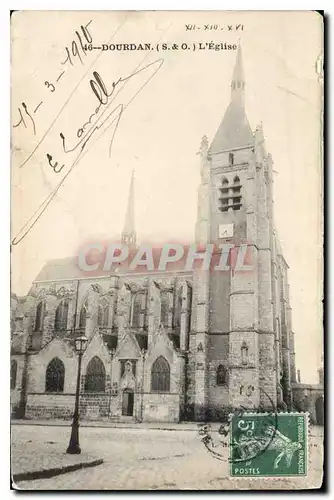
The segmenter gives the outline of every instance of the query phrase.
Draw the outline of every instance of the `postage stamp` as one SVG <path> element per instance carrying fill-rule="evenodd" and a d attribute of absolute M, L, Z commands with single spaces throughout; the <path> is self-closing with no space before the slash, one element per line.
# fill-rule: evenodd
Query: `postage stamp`
<path fill-rule="evenodd" d="M 270 477 L 291 476 L 307 476 L 307 460 L 308 456 L 307 447 L 308 425 L 308 413 L 280 413 L 276 414 L 258 413 L 247 413 L 243 415 L 232 415 L 229 452 L 230 464 L 230 475 L 234 477 L 266 476 Z"/>

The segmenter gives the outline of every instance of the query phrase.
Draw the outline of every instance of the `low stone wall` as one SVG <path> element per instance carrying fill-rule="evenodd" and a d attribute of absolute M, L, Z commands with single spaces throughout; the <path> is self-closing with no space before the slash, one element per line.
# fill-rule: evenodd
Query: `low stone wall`
<path fill-rule="evenodd" d="M 80 397 L 80 417 L 84 420 L 95 420 L 104 419 L 108 417 L 109 413 L 109 409 L 110 399 L 109 394 L 105 393 L 83 393 Z"/>
<path fill-rule="evenodd" d="M 31 419 L 70 419 L 73 417 L 75 398 L 75 394 L 53 393 L 32 393 L 28 394 L 26 410 L 26 418 Z M 107 418 L 109 414 L 109 395 L 106 393 L 81 393 L 79 411 L 81 420 L 98 420 Z"/>
<path fill-rule="evenodd" d="M 75 394 L 53 393 L 46 393 L 40 394 L 34 393 L 32 394 L 28 394 L 27 398 L 26 413 L 26 418 L 31 419 L 71 419 L 73 415 L 75 399 Z"/>

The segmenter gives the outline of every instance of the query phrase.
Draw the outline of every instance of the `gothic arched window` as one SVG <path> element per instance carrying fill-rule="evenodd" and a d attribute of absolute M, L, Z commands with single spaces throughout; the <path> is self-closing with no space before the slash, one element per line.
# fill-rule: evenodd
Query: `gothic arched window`
<path fill-rule="evenodd" d="M 160 296 L 161 302 L 161 311 L 160 322 L 164 327 L 168 327 L 169 311 L 169 306 L 170 292 L 166 291 L 162 291 Z"/>
<path fill-rule="evenodd" d="M 176 328 L 180 328 L 181 324 L 182 301 L 182 287 L 181 287 L 176 294 L 175 298 L 174 311 L 174 327 Z"/>
<path fill-rule="evenodd" d="M 99 357 L 95 356 L 90 361 L 88 365 L 86 370 L 85 385 L 85 392 L 105 392 L 105 380 L 106 376 L 104 364 Z"/>
<path fill-rule="evenodd" d="M 40 331 L 43 329 L 43 325 L 45 312 L 45 303 L 46 302 L 42 301 L 37 305 L 36 311 L 35 324 L 35 331 Z"/>
<path fill-rule="evenodd" d="M 60 359 L 56 357 L 51 360 L 47 367 L 46 371 L 46 375 L 45 392 L 63 392 L 64 388 L 65 369 L 63 363 Z"/>
<path fill-rule="evenodd" d="M 11 360 L 11 364 L 10 379 L 10 389 L 15 389 L 16 385 L 17 371 L 17 361 L 15 360 Z"/>
<path fill-rule="evenodd" d="M 160 356 L 155 361 L 152 366 L 151 373 L 151 388 L 152 392 L 170 392 L 170 367 L 168 361 L 164 357 Z"/>
<path fill-rule="evenodd" d="M 226 384 L 227 382 L 227 375 L 225 367 L 221 364 L 220 364 L 217 369 L 216 374 L 216 383 L 218 386 L 222 386 Z"/>
<path fill-rule="evenodd" d="M 86 325 L 87 309 L 88 308 L 87 301 L 82 307 L 80 311 L 79 322 L 79 328 L 81 329 L 85 329 Z"/>
<path fill-rule="evenodd" d="M 59 304 L 56 310 L 55 319 L 55 330 L 58 331 L 63 331 L 67 329 L 68 313 L 69 307 L 69 303 L 68 299 L 63 299 Z"/>
<path fill-rule="evenodd" d="M 98 311 L 98 326 L 107 328 L 109 325 L 109 304 L 103 304 L 99 306 Z"/>
<path fill-rule="evenodd" d="M 146 297 L 145 292 L 141 291 L 135 293 L 132 299 L 131 312 L 131 327 L 136 328 L 142 328 L 144 325 L 145 300 Z"/>

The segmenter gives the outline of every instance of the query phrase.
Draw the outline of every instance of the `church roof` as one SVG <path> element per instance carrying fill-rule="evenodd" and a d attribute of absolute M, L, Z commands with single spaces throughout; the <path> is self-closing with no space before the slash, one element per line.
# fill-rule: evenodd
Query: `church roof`
<path fill-rule="evenodd" d="M 129 260 L 116 264 L 109 270 L 103 270 L 103 259 L 101 262 L 99 268 L 95 271 L 85 271 L 81 270 L 78 264 L 78 257 L 73 257 L 51 260 L 45 263 L 45 264 L 33 282 L 51 282 L 72 280 L 86 278 L 96 279 L 100 278 L 104 278 L 112 276 L 140 275 L 155 276 L 161 276 L 173 274 L 174 275 L 192 275 L 192 271 L 176 267 L 177 261 L 174 268 L 171 264 L 171 269 L 160 271 L 156 268 L 152 270 L 149 270 L 145 267 L 139 266 L 134 269 L 129 269 L 129 265 L 134 255 L 130 253 Z"/>

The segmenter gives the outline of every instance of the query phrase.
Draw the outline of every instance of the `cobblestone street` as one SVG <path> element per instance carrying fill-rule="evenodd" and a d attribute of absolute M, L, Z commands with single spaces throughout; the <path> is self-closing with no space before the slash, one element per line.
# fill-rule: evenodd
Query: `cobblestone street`
<path fill-rule="evenodd" d="M 228 450 L 223 448 L 218 451 L 226 454 L 223 462 L 213 458 L 205 448 L 196 430 L 161 430 L 145 428 L 113 428 L 81 427 L 80 432 L 80 442 L 83 452 L 101 456 L 105 460 L 102 465 L 61 475 L 48 479 L 17 482 L 18 489 L 46 490 L 52 489 L 61 490 L 74 490 L 87 489 L 92 490 L 171 489 L 256 489 L 256 480 L 244 479 L 233 480 L 229 477 Z M 306 488 L 307 484 L 320 485 L 320 473 L 322 466 L 320 447 L 322 428 L 312 428 L 310 441 L 311 459 L 311 471 L 308 479 L 302 478 L 285 478 L 266 481 L 268 488 Z M 70 428 L 53 426 L 43 427 L 29 425 L 17 425 L 12 427 L 12 440 L 22 444 L 26 441 L 40 439 L 62 443 L 65 450 L 69 438 Z"/>

